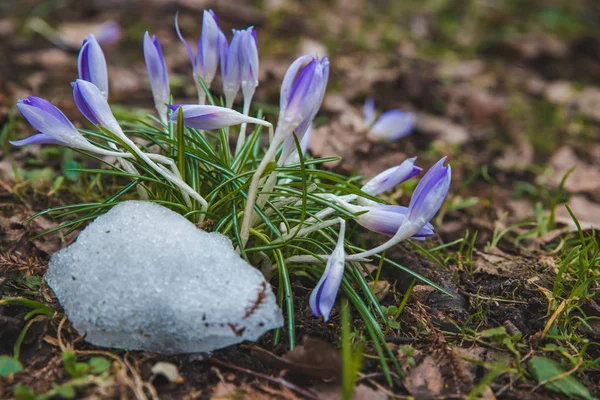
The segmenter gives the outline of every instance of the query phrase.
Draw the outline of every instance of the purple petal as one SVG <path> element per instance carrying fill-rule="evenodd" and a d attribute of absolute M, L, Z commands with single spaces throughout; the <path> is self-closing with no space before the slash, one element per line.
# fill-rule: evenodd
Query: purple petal
<path fill-rule="evenodd" d="M 53 117 L 58 121 L 66 126 L 75 128 L 74 127 L 68 118 L 56 107 L 46 100 L 42 98 L 33 96 L 30 96 L 26 98 L 18 101 L 17 104 L 22 113 L 23 111 L 19 106 L 19 104 L 31 106 L 44 112 L 49 114 Z M 35 122 L 29 121 L 35 128 L 41 131 L 42 128 L 33 124 Z M 28 116 L 24 114 L 26 118 Z"/>
<path fill-rule="evenodd" d="M 64 115 L 60 110 L 45 100 L 40 98 L 31 97 L 17 102 L 17 107 L 30 124 L 42 134 L 64 145 L 76 148 L 88 148 L 90 144 L 77 130 L 69 120 Z M 35 135 L 30 138 L 33 142 L 27 142 L 17 141 L 16 144 L 20 143 L 27 144 L 47 138 Z"/>
<path fill-rule="evenodd" d="M 184 123 L 187 127 L 204 130 L 213 130 L 240 124 L 244 122 L 252 122 L 249 118 L 238 112 L 229 108 L 206 105 L 169 105 L 169 108 L 174 111 L 178 110 L 180 106 L 183 110 Z M 171 122 L 177 122 L 177 112 L 171 113 Z"/>
<path fill-rule="evenodd" d="M 328 320 L 340 287 L 343 277 L 345 261 L 344 243 L 345 228 L 342 224 L 339 235 L 337 244 L 328 261 L 325 270 L 323 274 L 309 298 L 309 305 L 314 315 L 318 317 L 323 317 L 324 321 Z"/>
<path fill-rule="evenodd" d="M 106 62 L 104 54 L 98 42 L 93 34 L 89 34 L 80 51 L 78 58 L 78 71 L 80 79 L 91 82 L 97 86 L 105 97 L 108 97 L 108 76 Z"/>
<path fill-rule="evenodd" d="M 170 91 L 168 77 L 165 62 L 160 44 L 155 36 L 150 37 L 147 31 L 144 36 L 143 45 L 143 51 L 154 99 L 156 104 L 164 105 L 170 101 Z"/>
<path fill-rule="evenodd" d="M 36 144 L 50 144 L 65 145 L 65 143 L 50 136 L 43 133 L 38 133 L 21 140 L 9 141 L 13 146 L 22 146 Z"/>
<path fill-rule="evenodd" d="M 299 73 L 292 87 L 289 97 L 287 105 L 288 109 L 293 102 L 295 106 L 298 103 L 302 104 L 311 84 L 317 64 L 314 57 Z"/>
<path fill-rule="evenodd" d="M 121 36 L 121 29 L 118 23 L 114 21 L 107 21 L 98 27 L 97 34 L 97 39 L 99 43 L 103 43 L 107 44 L 115 42 L 119 40 Z"/>
<path fill-rule="evenodd" d="M 208 11 L 204 11 L 201 37 L 199 41 L 197 55 L 197 64 L 202 66 L 201 70 L 201 74 L 207 85 L 210 85 L 216 73 L 219 60 L 219 39 L 221 30 L 218 26 L 215 14 L 210 10 Z"/>
<path fill-rule="evenodd" d="M 388 169 L 380 173 L 365 184 L 361 189 L 364 192 L 370 195 L 375 196 L 392 189 L 399 184 L 413 177 L 422 171 L 422 169 L 414 165 L 416 157 L 414 157 L 406 160 L 399 165 Z"/>
<path fill-rule="evenodd" d="M 375 120 L 375 107 L 374 100 L 371 98 L 367 98 L 365 99 L 364 108 L 364 121 L 366 126 L 371 126 Z"/>
<path fill-rule="evenodd" d="M 235 31 L 229 47 L 227 55 L 226 62 L 221 64 L 221 69 L 225 68 L 225 71 L 223 75 L 223 85 L 224 91 L 230 103 L 232 103 L 240 88 L 241 83 L 240 66 L 240 61 L 239 56 L 241 40 L 241 31 Z"/>
<path fill-rule="evenodd" d="M 425 175 L 418 185 L 414 192 L 409 205 L 409 218 L 413 221 L 423 221 L 428 222 L 437 212 L 441 206 L 448 192 L 451 180 L 451 167 L 443 165 L 446 158 L 444 157 L 435 164 Z"/>
<path fill-rule="evenodd" d="M 177 11 L 175 18 L 175 24 L 176 32 L 179 38 L 184 45 L 186 49 L 192 65 L 194 69 L 195 72 L 196 69 L 196 64 L 192 49 L 188 43 L 183 37 L 180 31 L 178 23 L 178 15 L 179 13 Z"/>
<path fill-rule="evenodd" d="M 404 112 L 400 110 L 391 110 L 382 114 L 376 122 L 374 123 L 369 132 L 371 136 L 381 140 L 389 141 L 393 141 L 409 134 L 413 131 L 416 120 L 415 114 L 408 112 Z"/>
<path fill-rule="evenodd" d="M 395 234 L 406 219 L 409 209 L 403 206 L 385 205 L 379 205 L 365 208 L 369 211 L 358 216 L 357 221 L 360 225 L 376 233 L 392 236 Z M 427 223 L 412 237 L 416 239 L 427 237 L 433 234 L 433 226 Z"/>
<path fill-rule="evenodd" d="M 94 84 L 77 78 L 72 84 L 73 90 L 73 96 L 76 104 L 81 113 L 93 124 L 102 126 L 112 131 L 116 131 L 120 130 L 119 124 L 114 117 L 106 99 Z"/>
<path fill-rule="evenodd" d="M 312 59 L 312 56 L 308 55 L 304 55 L 295 60 L 290 66 L 287 70 L 281 85 L 280 106 L 280 113 L 284 113 L 287 107 L 294 82 L 296 78 L 301 67 L 308 61 Z"/>

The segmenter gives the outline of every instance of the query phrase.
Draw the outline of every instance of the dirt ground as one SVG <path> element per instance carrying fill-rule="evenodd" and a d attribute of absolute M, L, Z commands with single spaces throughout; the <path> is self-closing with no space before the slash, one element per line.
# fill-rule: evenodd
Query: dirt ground
<path fill-rule="evenodd" d="M 106 350 L 89 345 L 73 330 L 43 278 L 50 255 L 74 240 L 77 232 L 32 238 L 60 223 L 45 215 L 25 224 L 24 219 L 49 207 L 95 200 L 105 188 L 91 190 L 75 178 L 56 181 L 72 163 L 80 161 L 73 153 L 56 147 L 11 148 L 7 141 L 32 132 L 16 111 L 15 100 L 29 95 L 44 96 L 82 127 L 84 121 L 73 104 L 69 83 L 77 76 L 76 55 L 83 36 L 109 19 L 121 26 L 121 38 L 103 46 L 109 63 L 111 104 L 149 111 L 153 106 L 141 49 L 141 37 L 147 29 L 160 37 L 171 77 L 173 96 L 181 101 L 195 99 L 188 58 L 173 29 L 174 14 L 179 10 L 181 28 L 191 37 L 199 32 L 201 10 L 212 7 L 224 32 L 254 24 L 260 43 L 260 82 L 255 101 L 260 104 L 277 104 L 281 79 L 293 58 L 305 53 L 327 54 L 332 62 L 329 89 L 316 122 L 310 149 L 314 157 L 341 156 L 341 160 L 329 165 L 334 171 L 370 176 L 415 155 L 424 168 L 446 155 L 453 167 L 453 185 L 445 206 L 435 220 L 436 235 L 423 244 L 404 243 L 386 255 L 453 293 L 453 298 L 417 281 L 395 325 L 385 328 L 386 339 L 403 369 L 393 373 L 393 386 L 387 383 L 372 347 L 367 341 L 354 399 L 414 398 L 557 399 L 599 397 L 600 308 L 595 298 L 600 262 L 595 234 L 600 222 L 600 4 L 595 1 L 375 1 L 359 0 L 315 1 L 267 0 L 235 4 L 224 1 L 163 0 L 134 1 L 11 0 L 0 3 L 0 202 L 0 298 L 26 297 L 48 305 L 57 313 L 24 321 L 28 307 L 0 303 L 0 355 L 13 355 L 15 342 L 22 341 L 20 359 L 23 370 L 0 379 L 0 399 L 16 397 L 15 386 L 52 398 L 142 398 L 179 399 L 340 398 L 339 307 L 328 324 L 312 316 L 307 302 L 313 282 L 295 281 L 293 289 L 297 305 L 296 334 L 301 344 L 290 352 L 284 339 L 274 347 L 272 334 L 265 335 L 258 343 L 233 346 L 208 355 L 167 357 L 147 353 Z M 370 95 L 380 111 L 397 108 L 417 113 L 416 132 L 390 145 L 368 141 L 362 126 L 362 103 Z M 413 279 L 396 269 L 384 267 L 375 293 L 384 307 L 399 306 Z M 69 371 L 64 352 L 74 352 L 81 363 L 98 356 L 111 361 L 111 371 L 77 377 Z M 541 358 L 561 371 L 549 376 L 536 372 L 535 361 Z M 385 200 L 406 204 L 410 194 L 405 190 L 388 195 Z M 556 292 L 558 275 L 564 276 L 564 291 Z M 357 317 L 353 322 L 357 335 L 364 335 Z M 581 228 L 580 232 L 564 204 L 568 204 Z"/>

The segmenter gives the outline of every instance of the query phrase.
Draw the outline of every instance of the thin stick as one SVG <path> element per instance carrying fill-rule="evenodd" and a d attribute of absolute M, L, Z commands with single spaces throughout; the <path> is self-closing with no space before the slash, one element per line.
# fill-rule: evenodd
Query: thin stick
<path fill-rule="evenodd" d="M 210 361 L 215 364 L 219 365 L 241 372 L 269 381 L 269 382 L 278 384 L 296 392 L 308 399 L 315 400 L 319 400 L 316 394 L 308 390 L 301 388 L 290 382 L 286 380 L 281 377 L 275 377 L 258 372 L 229 363 L 213 358 L 211 358 Z"/>

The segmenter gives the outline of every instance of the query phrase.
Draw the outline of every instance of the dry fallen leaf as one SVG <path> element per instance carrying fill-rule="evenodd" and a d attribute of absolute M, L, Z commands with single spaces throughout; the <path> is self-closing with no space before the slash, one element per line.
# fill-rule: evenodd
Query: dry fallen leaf
<path fill-rule="evenodd" d="M 281 357 L 259 347 L 252 347 L 252 353 L 263 362 L 274 368 L 281 370 L 285 370 L 292 374 L 296 374 L 318 379 L 326 380 L 339 377 L 341 372 L 341 362 L 339 351 L 329 343 L 317 338 L 308 336 L 304 336 L 302 340 L 302 344 L 297 346 Z"/>
<path fill-rule="evenodd" d="M 423 359 L 422 363 L 410 371 L 404 384 L 409 393 L 419 399 L 427 399 L 432 398 L 441 394 L 444 387 L 444 382 L 439 363 L 431 356 L 427 356 Z"/>
<path fill-rule="evenodd" d="M 166 378 L 169 382 L 174 383 L 183 383 L 184 379 L 180 376 L 179 371 L 177 366 L 171 363 L 160 361 L 155 364 L 151 369 L 151 372 L 155 375 L 160 375 Z"/>

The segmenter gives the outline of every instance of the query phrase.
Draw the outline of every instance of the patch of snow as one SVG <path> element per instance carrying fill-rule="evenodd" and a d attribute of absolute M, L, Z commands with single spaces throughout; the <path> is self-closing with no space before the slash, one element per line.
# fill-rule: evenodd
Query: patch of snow
<path fill-rule="evenodd" d="M 86 341 L 98 346 L 148 351 L 166 354 L 206 352 L 247 340 L 254 341 L 269 330 L 282 326 L 283 317 L 271 288 L 259 271 L 239 257 L 228 238 L 218 233 L 206 233 L 178 214 L 153 202 L 127 201 L 116 206 L 107 213 L 99 217 L 82 232 L 75 243 L 53 255 L 50 261 L 46 280 L 55 293 L 73 325 Z"/>

